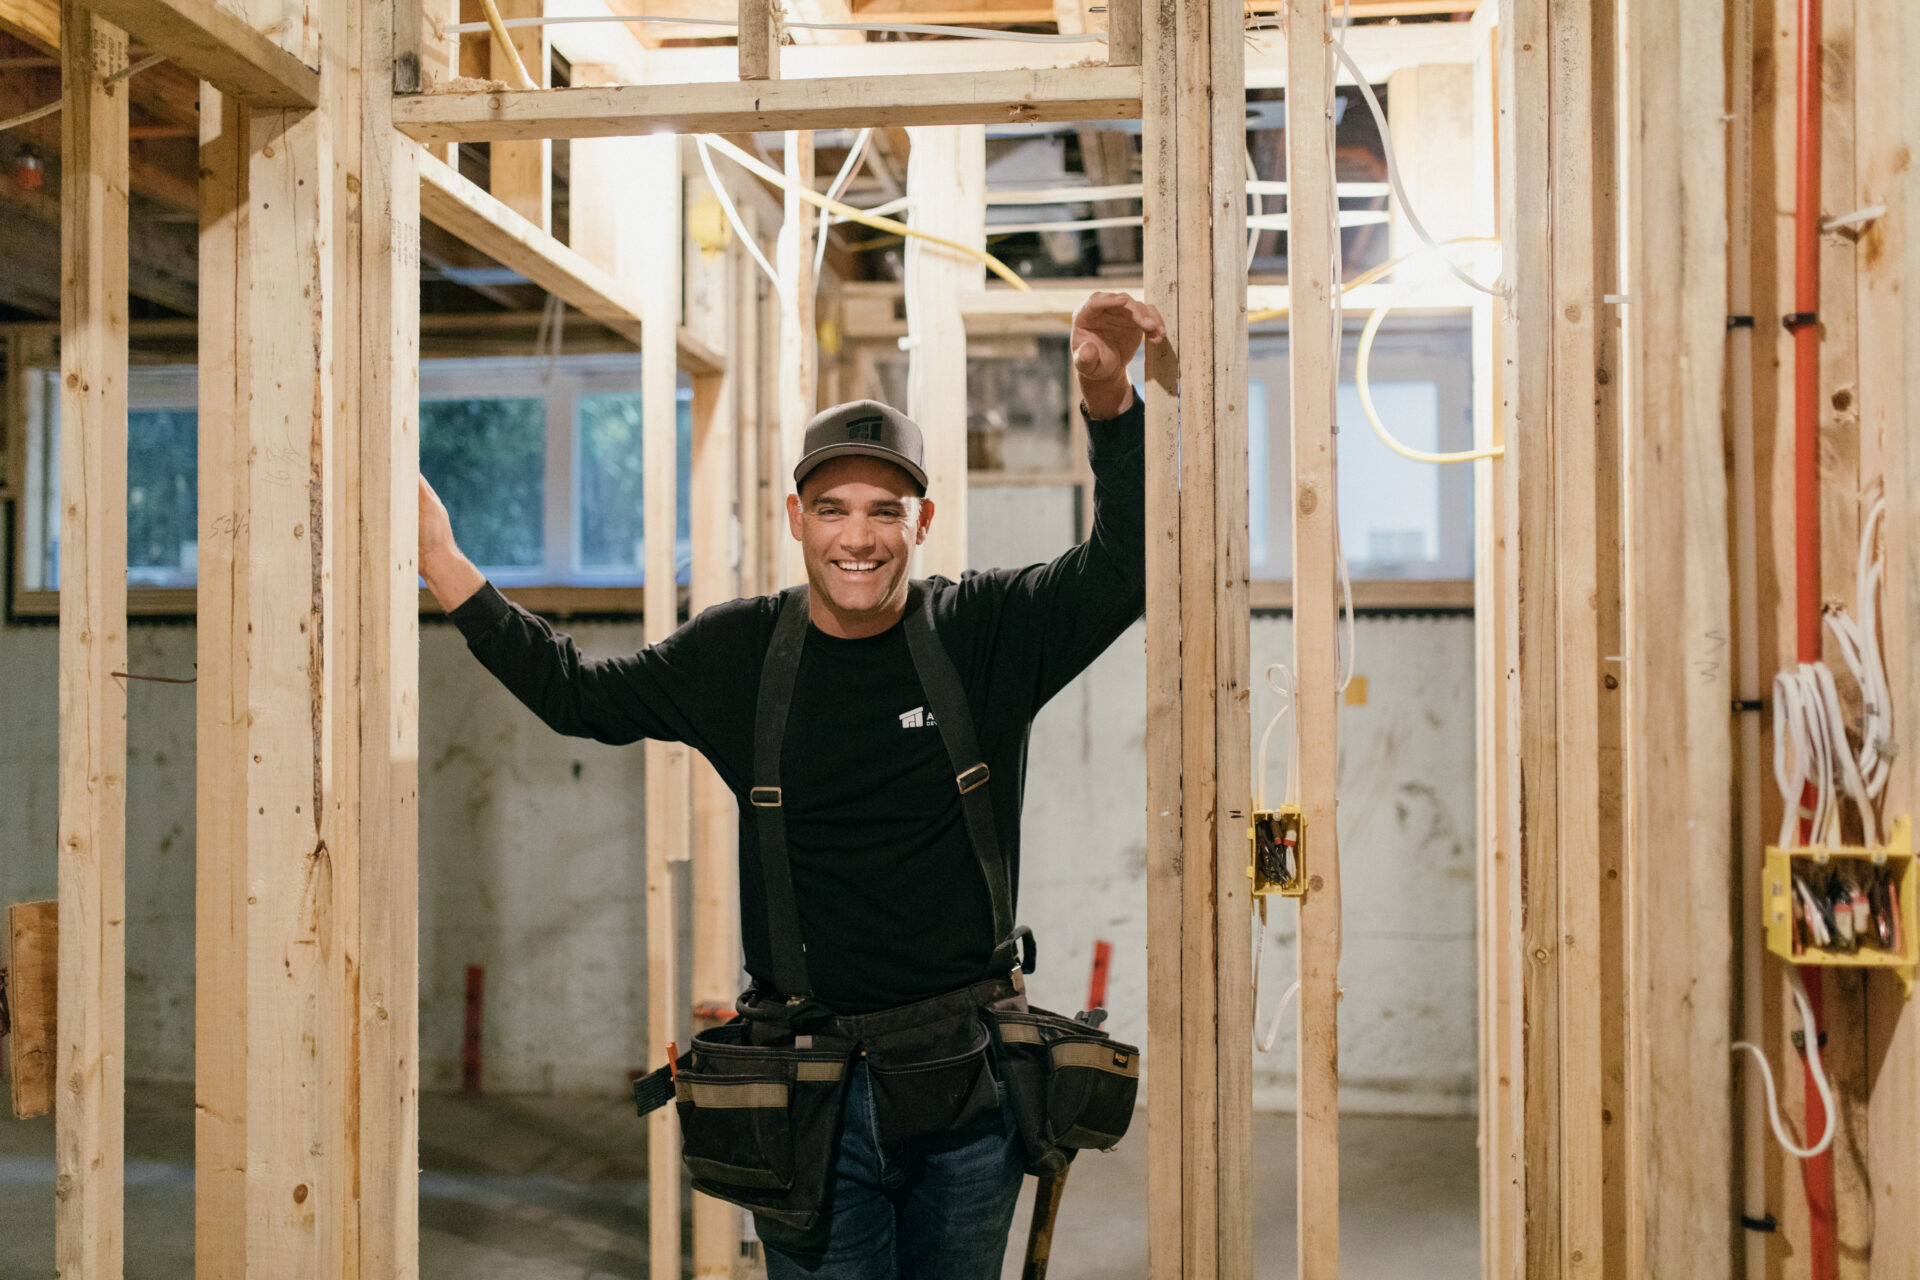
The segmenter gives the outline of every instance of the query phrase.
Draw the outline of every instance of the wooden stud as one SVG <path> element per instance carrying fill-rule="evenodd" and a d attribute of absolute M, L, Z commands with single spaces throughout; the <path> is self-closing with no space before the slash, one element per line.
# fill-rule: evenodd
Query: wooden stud
<path fill-rule="evenodd" d="M 1113 66 L 1139 66 L 1142 58 L 1142 0 L 1108 0 L 1107 27 L 1107 62 Z"/>
<path fill-rule="evenodd" d="M 878 95 L 872 81 L 852 77 L 816 80 L 779 80 L 675 85 L 647 84 L 514 93 L 462 91 L 413 96 L 395 104 L 396 125 L 407 135 L 426 142 L 508 141 L 542 138 L 616 136 L 664 130 L 680 133 L 728 133 L 854 127 L 865 125 L 980 124 L 1014 118 L 1026 122 L 1132 119 L 1140 114 L 1139 72 L 1127 67 L 1094 66 L 986 73 L 936 73 L 901 77 Z"/>
<path fill-rule="evenodd" d="M 781 33 L 777 0 L 739 0 L 737 39 L 738 61 L 738 78 L 742 81 L 762 81 L 780 78 L 780 43 Z"/>
<path fill-rule="evenodd" d="M 503 138 L 492 141 L 489 156 L 490 191 L 499 201 L 544 232 L 552 232 L 552 143 L 546 138 L 518 141 Z M 551 83 L 551 55 L 545 27 L 509 29 L 519 60 L 536 86 L 544 88 Z M 520 87 L 510 58 L 494 39 L 488 41 L 491 77 L 516 88 Z M 497 0 L 502 19 L 542 17 L 543 0 Z"/>
<path fill-rule="evenodd" d="M 681 1011 L 675 878 L 671 864 L 685 858 L 686 773 L 675 766 L 673 744 L 649 741 L 645 746 L 649 1062 L 663 1064 L 678 1035 Z M 656 342 L 642 344 L 642 386 L 645 588 L 644 633 L 648 644 L 662 642 L 677 627 L 676 520 L 677 359 L 672 344 Z M 640 298 L 649 333 L 677 330 L 680 307 L 681 174 L 677 138 L 662 134 L 643 139 L 640 153 L 642 206 L 635 213 L 650 238 Z M 648 1119 L 649 1216 L 651 1275 L 678 1275 L 682 1260 L 680 1138 L 676 1115 L 663 1108 Z"/>
<path fill-rule="evenodd" d="M 935 519 L 916 561 L 916 576 L 942 575 L 957 582 L 967 565 L 967 474 L 968 468 L 967 337 L 959 302 L 962 291 L 979 287 L 985 271 L 978 260 L 923 240 L 909 239 L 906 246 L 908 349 L 908 414 L 923 431 L 929 494 L 935 504 Z M 913 227 L 959 243 L 984 247 L 986 131 L 980 125 L 912 128 L 907 180 Z"/>
<path fill-rule="evenodd" d="M 780 501 L 791 489 L 791 474 L 798 461 L 805 427 L 816 411 L 817 339 L 815 327 L 812 249 L 817 219 L 813 207 L 789 190 L 784 199 L 784 218 L 777 244 L 775 267 L 780 277 L 781 301 L 778 361 L 778 438 L 781 447 L 769 497 Z M 811 132 L 789 131 L 785 139 L 784 174 L 789 182 L 813 186 L 814 150 Z M 779 586 L 805 581 L 805 568 L 798 543 L 788 537 L 782 511 L 773 517 L 775 545 L 785 547 Z"/>
<path fill-rule="evenodd" d="M 1294 674 L 1299 691 L 1294 712 L 1299 745 L 1300 781 L 1313 880 L 1299 911 L 1298 1273 L 1302 1280 L 1330 1280 L 1338 1274 L 1339 1191 L 1337 1006 L 1341 900 L 1335 797 L 1337 756 L 1336 469 L 1333 435 L 1334 387 L 1341 357 L 1332 322 L 1333 178 L 1323 132 L 1330 91 L 1327 64 L 1328 15 L 1325 0 L 1288 0 L 1289 99 L 1313 107 L 1293 117 L 1306 127 L 1286 131 L 1290 208 L 1298 211 L 1288 235 L 1292 308 L 1289 326 L 1290 401 L 1294 488 Z"/>
<path fill-rule="evenodd" d="M 1887 558 L 1882 635 L 1897 725 L 1920 723 L 1913 644 L 1920 635 L 1920 558 L 1915 552 L 1920 506 L 1914 498 L 1920 471 L 1920 299 L 1911 285 L 1915 256 L 1914 218 L 1920 211 L 1920 175 L 1904 157 L 1920 129 L 1920 90 L 1907 70 L 1920 55 L 1920 16 L 1893 0 L 1859 0 L 1857 31 L 1873 33 L 1855 44 L 1857 101 L 1873 109 L 1858 111 L 1859 166 L 1853 208 L 1887 205 L 1887 214 L 1862 230 L 1858 250 L 1862 475 L 1882 482 L 1889 506 L 1883 544 Z M 1920 1127 L 1920 1016 L 1894 981 L 1870 983 L 1866 1033 L 1878 1063 L 1869 1105 L 1867 1166 L 1872 1172 L 1873 1245 L 1868 1274 L 1874 1280 L 1893 1280 L 1920 1260 L 1920 1149 L 1907 1139 Z M 1920 803 L 1920 765 L 1910 753 L 1896 758 L 1885 801 L 1886 814 L 1912 814 Z"/>
<path fill-rule="evenodd" d="M 419 1273 L 418 617 L 416 585 L 419 365 L 419 148 L 396 133 L 391 124 L 392 82 L 380 69 L 394 65 L 396 7 L 377 0 L 349 0 L 344 30 L 332 28 L 354 53 L 341 86 L 341 151 L 352 180 L 336 188 L 336 207 L 346 226 L 335 337 L 341 414 L 331 522 L 338 544 L 334 673 L 338 713 L 336 795 L 325 831 L 342 875 L 332 976 L 342 1003 L 330 1020 L 335 1058 L 351 1073 L 341 1092 L 346 1112 L 330 1117 L 345 1274 L 406 1279 Z"/>
<path fill-rule="evenodd" d="M 1630 1170 L 1644 1209 L 1630 1266 L 1651 1275 L 1684 1274 L 1710 1280 L 1731 1274 L 1731 1108 L 1727 1085 L 1731 1011 L 1731 903 L 1726 838 L 1731 776 L 1728 550 L 1721 400 L 1726 322 L 1725 201 L 1721 3 L 1705 0 L 1685 7 L 1641 2 L 1628 6 L 1627 46 L 1636 51 L 1627 121 L 1628 357 L 1633 398 L 1628 429 L 1629 730 L 1633 801 L 1630 843 L 1634 954 L 1630 957 L 1635 1159 Z M 1656 921 L 1688 920 L 1686 929 L 1660 929 Z"/>
<path fill-rule="evenodd" d="M 199 1280 L 238 1280 L 246 1276 L 248 945 L 247 779 L 251 772 L 248 735 L 250 591 L 247 477 L 249 368 L 246 222 L 249 214 L 246 112 L 241 103 L 206 85 L 201 108 L 199 260 L 207 281 L 199 301 L 198 559 L 196 595 L 195 1272 Z"/>
<path fill-rule="evenodd" d="M 1146 11 L 1142 74 L 1146 292 L 1169 322 L 1171 343 L 1147 352 L 1148 930 L 1155 963 L 1149 986 L 1149 1271 L 1155 1277 L 1251 1276 L 1250 1015 L 1245 777 L 1249 777 L 1247 699 L 1244 242 L 1224 211 L 1238 208 L 1243 188 L 1240 19 L 1233 7 L 1200 0 L 1159 0 Z"/>
<path fill-rule="evenodd" d="M 59 951 L 56 1135 L 55 1265 L 60 1274 L 114 1280 L 122 1271 L 125 1030 L 125 855 L 126 697 L 126 632 L 128 92 L 111 78 L 128 65 L 124 32 L 70 2 L 63 6 L 61 32 L 63 74 L 61 230 L 61 520 L 59 666 Z"/>
<path fill-rule="evenodd" d="M 12 1113 L 17 1120 L 43 1115 L 55 1108 L 56 1084 L 59 918 L 56 900 L 12 904 L 8 907 L 4 972 L 10 1027 L 6 1037 L 7 1053 L 5 1072 L 9 1081 Z"/>
<path fill-rule="evenodd" d="M 742 987 L 738 873 L 738 809 L 734 796 L 703 757 L 693 762 L 694 812 L 692 999 L 697 1030 L 726 1020 Z M 692 455 L 690 480 L 692 563 L 690 617 L 740 594 L 734 550 L 737 463 L 735 394 L 737 381 L 752 367 L 734 358 L 727 373 L 694 379 Z M 731 1277 L 739 1258 L 740 1210 L 697 1192 L 693 1198 L 692 1237 L 694 1273 L 697 1278 Z M 736 245 L 723 252 L 720 266 L 729 326 L 740 326 L 744 319 L 733 311 L 735 280 L 744 256 Z M 703 1011 L 716 1009 L 728 1013 L 703 1016 Z"/>
<path fill-rule="evenodd" d="M 259 107 L 314 107 L 320 91 L 320 73 L 271 36 L 253 28 L 230 8 L 212 0 L 95 0 L 91 7 L 97 19 L 115 24 L 150 51 L 165 54 L 170 61 L 191 74 Z M 300 40 L 301 36 L 284 32 L 282 39 Z"/>

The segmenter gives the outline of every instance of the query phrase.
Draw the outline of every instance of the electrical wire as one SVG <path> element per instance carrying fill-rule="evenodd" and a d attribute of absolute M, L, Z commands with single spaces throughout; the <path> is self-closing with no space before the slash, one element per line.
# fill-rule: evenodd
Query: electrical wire
<path fill-rule="evenodd" d="M 1800 1011 L 1810 1076 L 1823 1103 L 1823 1109 L 1827 1122 L 1825 1131 L 1818 1142 L 1808 1147 L 1797 1146 L 1788 1131 L 1779 1109 L 1774 1078 L 1766 1055 L 1757 1045 L 1743 1041 L 1733 1042 L 1732 1049 L 1737 1053 L 1743 1051 L 1750 1054 L 1761 1073 L 1770 1123 L 1777 1141 L 1788 1154 L 1803 1161 L 1819 1156 L 1830 1147 L 1838 1127 L 1837 1109 L 1833 1087 L 1824 1070 L 1817 1042 L 1818 1032 L 1806 991 L 1797 971 L 1789 967 L 1788 971 L 1795 1001 Z"/>
<path fill-rule="evenodd" d="M 517 49 L 513 44 L 494 0 L 481 0 L 486 20 L 482 26 L 490 31 L 497 46 L 504 54 L 519 83 L 518 87 L 525 90 L 533 90 L 539 87 L 530 75 Z M 525 20 L 516 20 L 516 25 L 523 24 Z"/>
<path fill-rule="evenodd" d="M 1412 203 L 1408 198 L 1391 141 L 1387 119 L 1366 77 L 1347 52 L 1336 32 L 1330 42 L 1331 51 L 1355 78 L 1358 90 L 1367 104 L 1376 124 L 1390 183 L 1400 202 L 1403 215 L 1418 238 L 1430 248 L 1439 248 L 1438 244 L 1422 224 Z M 1454 275 L 1473 289 L 1497 297 L 1504 298 L 1508 295 L 1502 287 L 1484 285 L 1448 259 L 1447 266 Z"/>
<path fill-rule="evenodd" d="M 813 22 L 781 20 L 782 29 L 837 30 L 936 35 L 957 38 L 1057 44 L 1106 43 L 1106 34 L 1096 32 L 1055 34 L 1005 31 L 938 24 L 866 22 Z M 685 25 L 737 30 L 736 20 L 665 16 L 605 15 L 580 15 L 519 18 L 500 22 L 496 39 L 507 29 L 593 23 Z M 497 13 L 491 0 L 482 0 L 489 13 L 489 21 L 451 24 L 445 30 L 458 34 L 492 30 Z"/>
<path fill-rule="evenodd" d="M 1450 452 L 1433 452 L 1414 449 L 1401 443 L 1389 430 L 1377 411 L 1371 393 L 1369 370 L 1371 350 L 1377 333 L 1392 308 L 1392 304 L 1384 303 L 1374 308 L 1363 329 L 1356 354 L 1355 367 L 1355 383 L 1362 409 L 1378 438 L 1395 452 L 1413 461 L 1437 464 L 1463 463 L 1504 456 L 1504 445 L 1495 445 L 1484 448 Z"/>
<path fill-rule="evenodd" d="M 762 270 L 772 284 L 776 295 L 784 300 L 785 294 L 782 279 L 744 223 L 725 185 L 720 179 L 712 162 L 706 135 L 695 135 L 694 140 L 706 176 L 724 213 L 738 238 L 742 241 L 751 257 Z"/>
<path fill-rule="evenodd" d="M 875 216 L 838 200 L 831 199 L 799 183 L 791 182 L 781 173 L 721 138 L 708 136 L 705 143 L 764 180 L 848 221 L 895 234 L 937 244 L 963 254 L 981 263 L 1020 292 L 1031 292 L 1031 285 L 1000 260 L 982 249 L 914 228 L 893 219 Z"/>
<path fill-rule="evenodd" d="M 861 129 L 841 168 L 826 193 L 829 200 L 838 199 L 863 162 L 873 133 L 872 126 Z M 817 231 L 813 269 L 813 286 L 817 296 L 828 238 L 833 219 L 832 212 L 824 213 Z"/>
<path fill-rule="evenodd" d="M 56 113 L 63 108 L 65 100 L 64 95 L 46 105 L 0 121 L 0 133 L 27 124 Z M 167 60 L 165 54 L 155 54 L 136 62 L 106 78 L 102 84 L 111 85 L 130 78 Z"/>

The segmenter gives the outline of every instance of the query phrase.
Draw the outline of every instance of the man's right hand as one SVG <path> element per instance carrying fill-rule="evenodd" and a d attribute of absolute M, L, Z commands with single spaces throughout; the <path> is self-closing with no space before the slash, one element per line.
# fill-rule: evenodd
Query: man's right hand
<path fill-rule="evenodd" d="M 484 585 L 485 577 L 459 550 L 454 539 L 447 509 L 422 474 L 419 480 L 418 503 L 418 571 L 443 609 L 450 613 Z"/>

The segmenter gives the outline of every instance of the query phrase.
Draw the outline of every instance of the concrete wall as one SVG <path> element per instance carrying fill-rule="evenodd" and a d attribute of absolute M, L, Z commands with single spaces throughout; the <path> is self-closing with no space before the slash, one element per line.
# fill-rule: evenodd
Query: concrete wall
<path fill-rule="evenodd" d="M 431 1089 L 457 1085 L 466 965 L 487 967 L 485 1062 L 488 1087 L 499 1091 L 618 1090 L 645 1055 L 642 753 L 553 736 L 481 671 L 450 626 L 428 622 L 422 634 L 422 1082 Z M 1472 625 L 1466 618 L 1361 619 L 1358 672 L 1369 678 L 1368 701 L 1343 715 L 1341 839 L 1346 898 L 1343 1103 L 1347 1108 L 1438 1113 L 1472 1110 L 1474 1086 Z M 1115 944 L 1109 999 L 1116 1036 L 1144 1043 L 1145 973 L 1143 641 L 1138 626 L 1044 711 L 1033 734 L 1021 914 L 1042 940 L 1034 998 L 1057 1009 L 1081 1007 L 1096 939 Z M 134 682 L 129 699 L 128 1077 L 187 1080 L 192 1074 L 194 758 L 192 687 Z M 0 625 L 0 902 L 52 896 L 55 889 L 57 631 L 48 624 Z M 974 563 L 1017 563 L 1042 557 L 1071 540 L 1072 500 L 1058 491 L 1001 489 L 974 493 Z M 195 657 L 190 623 L 134 625 L 128 662 L 135 673 L 189 676 Z M 1265 961 L 1264 1021 L 1292 974 L 1293 908 L 1276 902 Z M 1256 1060 L 1257 1104 L 1291 1105 L 1291 1017 L 1272 1054 Z M 590 623 L 571 628 L 589 652 L 632 651 L 641 641 L 636 624 Z M 1288 657 L 1289 621 L 1259 617 L 1252 628 L 1256 666 Z M 1255 698 L 1256 736 L 1273 704 L 1263 686 Z"/>

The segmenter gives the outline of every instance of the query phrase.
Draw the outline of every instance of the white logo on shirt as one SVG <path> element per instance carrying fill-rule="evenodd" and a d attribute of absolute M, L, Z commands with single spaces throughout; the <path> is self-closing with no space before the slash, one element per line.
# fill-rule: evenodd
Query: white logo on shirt
<path fill-rule="evenodd" d="M 909 729 L 927 727 L 937 727 L 937 721 L 922 705 L 899 715 L 898 718 L 903 729 Z"/>

